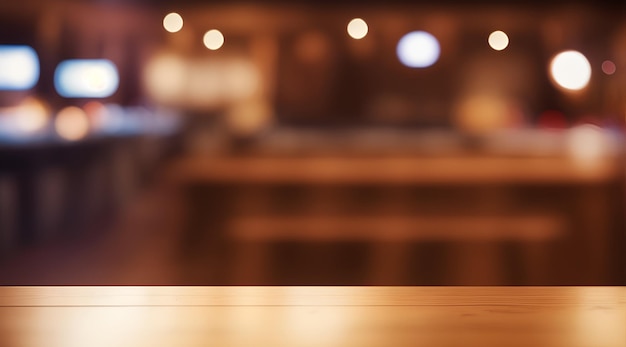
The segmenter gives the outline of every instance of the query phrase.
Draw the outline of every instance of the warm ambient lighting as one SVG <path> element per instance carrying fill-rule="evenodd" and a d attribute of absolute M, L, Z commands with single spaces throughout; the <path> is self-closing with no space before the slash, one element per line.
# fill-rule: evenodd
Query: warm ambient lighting
<path fill-rule="evenodd" d="M 177 32 L 181 30 L 183 26 L 183 18 L 177 13 L 173 12 L 166 15 L 163 20 L 163 26 L 165 30 L 171 33 L 173 33 Z"/>
<path fill-rule="evenodd" d="M 38 57 L 34 49 L 28 46 L 22 46 L 0 45 L 0 90 L 26 90 L 35 86 L 39 78 L 40 69 Z"/>
<path fill-rule="evenodd" d="M 209 60 L 190 57 L 185 57 L 170 53 L 161 53 L 147 61 L 143 75 L 143 83 L 147 96 L 159 103 L 174 106 L 196 109 L 214 108 L 224 104 L 246 100 L 254 96 L 262 87 L 260 71 L 251 60 L 231 57 L 224 57 L 216 56 Z"/>
<path fill-rule="evenodd" d="M 563 112 L 556 110 L 546 110 L 539 114 L 537 121 L 537 127 L 545 129 L 565 129 L 569 126 L 567 118 Z"/>
<path fill-rule="evenodd" d="M 496 93 L 482 92 L 475 92 L 459 99 L 454 109 L 455 123 L 458 128 L 463 131 L 469 133 L 486 133 L 510 127 L 515 123 L 516 114 L 513 109 L 513 104 L 511 100 Z"/>
<path fill-rule="evenodd" d="M 34 97 L 27 97 L 16 106 L 0 108 L 0 134 L 5 134 L 11 136 L 27 136 L 34 135 L 43 131 L 47 127 L 49 120 L 49 107 L 42 101 Z"/>
<path fill-rule="evenodd" d="M 144 72 L 144 83 L 146 91 L 149 96 L 162 103 L 170 103 L 183 97 L 185 88 L 187 87 L 188 75 L 188 64 L 179 57 L 172 54 L 160 54 L 149 60 L 146 64 Z"/>
<path fill-rule="evenodd" d="M 92 130 L 99 131 L 106 127 L 108 118 L 107 107 L 99 101 L 92 100 L 86 103 L 83 107 L 83 109 L 88 117 Z"/>
<path fill-rule="evenodd" d="M 59 64 L 55 72 L 54 81 L 56 90 L 61 96 L 69 98 L 79 98 L 83 97 L 94 98 L 105 98 L 114 94 L 117 90 L 119 82 L 119 78 L 117 68 L 111 61 L 102 59 L 95 59 L 93 60 L 68 60 Z"/>
<path fill-rule="evenodd" d="M 433 35 L 423 31 L 414 31 L 403 36 L 398 43 L 397 48 L 397 55 L 402 64 L 409 67 L 416 68 L 423 68 L 431 66 L 438 60 L 440 53 L 440 48 L 439 43 Z"/>
<path fill-rule="evenodd" d="M 362 19 L 360 18 L 355 18 L 350 21 L 347 27 L 347 31 L 350 37 L 351 37 L 358 40 L 363 38 L 367 35 L 368 31 L 368 26 L 366 22 Z"/>
<path fill-rule="evenodd" d="M 508 45 L 509 43 L 509 39 L 507 35 L 502 31 L 494 31 L 489 35 L 488 42 L 491 48 L 498 51 L 504 50 Z"/>
<path fill-rule="evenodd" d="M 75 141 L 81 139 L 87 135 L 89 131 L 89 120 L 87 114 L 81 109 L 75 106 L 71 106 L 63 109 L 58 113 L 54 124 L 57 134 L 64 139 L 71 141 Z"/>
<path fill-rule="evenodd" d="M 611 153 L 611 145 L 609 139 L 600 127 L 590 124 L 583 124 L 571 128 L 568 133 L 566 146 L 570 157 L 575 164 L 579 164 L 586 169 L 592 169 L 596 164 L 600 163 L 602 159 Z"/>
<path fill-rule="evenodd" d="M 583 54 L 576 51 L 571 50 L 560 53 L 554 57 L 550 65 L 550 72 L 554 82 L 559 86 L 565 89 L 574 91 L 584 89 L 588 84 L 591 77 L 591 67 L 589 62 Z"/>
<path fill-rule="evenodd" d="M 318 31 L 309 31 L 299 36 L 294 43 L 294 56 L 301 62 L 314 65 L 317 64 L 322 64 L 330 59 L 332 55 L 332 46 L 327 36 Z"/>
<path fill-rule="evenodd" d="M 616 71 L 616 67 L 615 63 L 609 60 L 607 60 L 603 62 L 601 66 L 603 72 L 607 75 L 613 75 Z"/>
<path fill-rule="evenodd" d="M 35 98 L 31 98 L 29 97 L 22 102 L 17 108 L 16 117 L 16 124 L 19 130 L 26 133 L 32 133 L 40 131 L 44 129 L 48 123 L 48 117 L 49 111 L 46 105 L 41 101 Z"/>
<path fill-rule="evenodd" d="M 206 32 L 203 38 L 203 42 L 206 47 L 211 50 L 217 50 L 222 47 L 225 41 L 223 34 L 218 30 L 214 29 Z"/>

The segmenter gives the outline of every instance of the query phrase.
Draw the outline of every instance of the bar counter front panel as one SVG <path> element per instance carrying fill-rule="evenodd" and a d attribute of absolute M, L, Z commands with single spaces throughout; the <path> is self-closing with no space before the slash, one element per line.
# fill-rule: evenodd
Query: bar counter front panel
<path fill-rule="evenodd" d="M 218 253 L 233 246 L 234 250 L 221 259 L 231 278 L 222 283 L 234 285 L 519 285 L 620 285 L 624 267 L 621 249 L 623 242 L 623 201 L 622 164 L 618 161 L 602 161 L 596 166 L 579 166 L 567 157 L 446 156 L 242 156 L 206 157 L 189 155 L 176 161 L 170 171 L 171 182 L 182 189 L 187 213 L 184 247 L 191 254 Z M 324 266 L 322 253 L 312 256 L 316 264 L 308 268 L 293 257 L 287 261 L 280 258 L 280 245 L 348 245 L 352 243 L 366 246 L 365 255 L 358 255 L 360 268 L 348 265 L 339 280 L 327 281 L 294 275 L 286 279 L 280 273 L 282 268 L 293 267 L 297 273 L 306 274 Z M 344 260 L 337 255 L 327 269 L 340 269 Z"/>

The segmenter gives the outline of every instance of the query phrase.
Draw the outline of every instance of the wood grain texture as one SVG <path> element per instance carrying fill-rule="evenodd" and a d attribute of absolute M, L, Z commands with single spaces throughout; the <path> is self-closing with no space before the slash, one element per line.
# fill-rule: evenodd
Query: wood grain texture
<path fill-rule="evenodd" d="M 397 346 L 412 345 L 449 346 L 626 346 L 626 288 L 614 287 L 5 287 L 0 289 L 0 345 L 11 347 L 49 346 L 54 347 L 91 346 Z"/>

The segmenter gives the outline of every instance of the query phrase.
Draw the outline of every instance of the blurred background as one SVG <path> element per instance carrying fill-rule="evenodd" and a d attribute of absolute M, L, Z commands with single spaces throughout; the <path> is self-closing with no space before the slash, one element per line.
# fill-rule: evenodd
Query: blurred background
<path fill-rule="evenodd" d="M 341 1 L 325 5 L 314 1 L 88 0 L 0 2 L 0 284 L 7 285 L 545 285 L 626 285 L 626 172 L 624 162 L 626 107 L 626 5 L 609 1 Z"/>

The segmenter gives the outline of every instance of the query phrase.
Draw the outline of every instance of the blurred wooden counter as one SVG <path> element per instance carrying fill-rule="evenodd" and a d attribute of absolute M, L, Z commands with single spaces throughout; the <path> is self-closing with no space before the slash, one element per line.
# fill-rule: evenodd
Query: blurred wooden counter
<path fill-rule="evenodd" d="M 318 243 L 363 242 L 373 246 L 368 266 L 371 277 L 358 284 L 373 285 L 432 284 L 427 282 L 411 282 L 406 276 L 421 276 L 412 264 L 412 246 L 432 242 L 445 243 L 447 250 L 428 262 L 446 277 L 440 284 L 483 285 L 487 284 L 602 285 L 622 283 L 622 253 L 624 203 L 622 169 L 618 159 L 593 160 L 584 164 L 567 156 L 497 156 L 493 155 L 439 156 L 312 155 L 306 156 L 242 156 L 205 157 L 189 155 L 174 163 L 169 173 L 172 181 L 184 190 L 186 204 L 188 245 L 220 244 L 220 238 L 239 244 L 234 267 L 243 271 L 231 284 L 302 284 L 285 282 L 266 282 L 272 271 L 271 245 L 286 241 L 308 244 Z"/>
<path fill-rule="evenodd" d="M 179 160 L 173 167 L 171 172 L 172 178 L 189 182 L 251 183 L 344 184 L 374 183 L 383 184 L 470 184 L 485 183 L 489 184 L 512 183 L 588 183 L 601 182 L 612 179 L 619 173 L 619 166 L 615 160 L 599 160 L 585 165 L 566 157 L 514 157 L 492 156 L 452 156 L 448 157 L 432 156 L 286 156 L 282 157 L 262 156 L 205 157 L 201 156 L 191 156 Z"/>
<path fill-rule="evenodd" d="M 198 346 L 275 346 L 400 346 L 417 344 L 428 346 L 466 346 L 621 347 L 626 345 L 626 288 L 620 287 L 2 287 L 0 294 L 0 345 L 8 347 L 32 347 L 115 346 L 119 347 Z"/>

